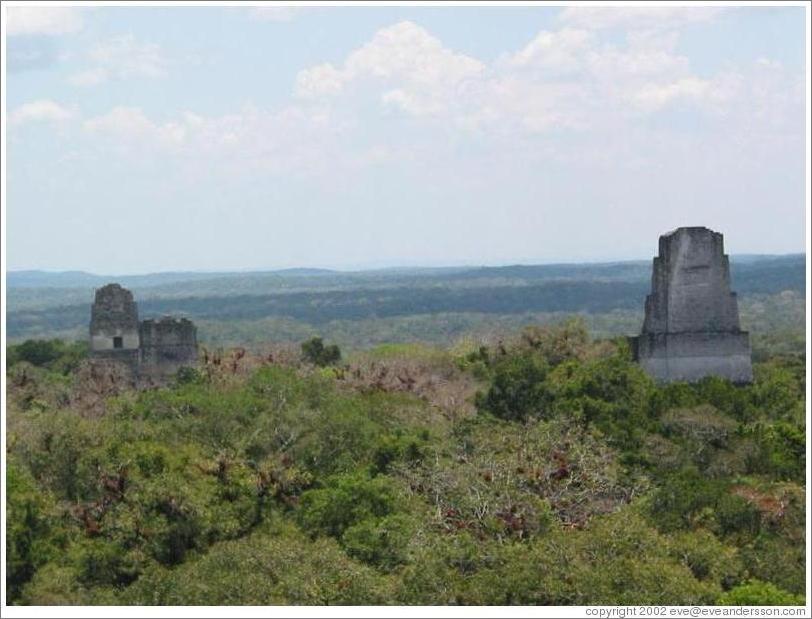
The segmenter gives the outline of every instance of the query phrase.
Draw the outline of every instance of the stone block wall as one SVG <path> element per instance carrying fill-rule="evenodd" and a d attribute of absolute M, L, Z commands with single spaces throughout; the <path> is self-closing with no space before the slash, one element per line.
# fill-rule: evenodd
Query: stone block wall
<path fill-rule="evenodd" d="M 195 364 L 197 360 L 197 332 L 195 324 L 188 319 L 167 317 L 157 320 L 147 320 L 139 322 L 138 309 L 131 292 L 116 284 L 109 284 L 97 290 L 91 311 L 90 334 L 90 357 L 119 362 L 129 367 L 135 374 L 166 375 L 173 373 L 182 366 Z"/>
<path fill-rule="evenodd" d="M 95 291 L 95 300 L 91 310 L 90 335 L 90 349 L 92 354 L 108 356 L 112 355 L 125 356 L 124 351 L 138 351 L 139 345 L 139 328 L 137 304 L 134 302 L 132 293 L 117 284 L 110 284 Z"/>
<path fill-rule="evenodd" d="M 637 338 L 636 344 L 638 361 L 647 373 L 660 382 L 686 381 L 691 382 L 699 380 L 707 376 L 719 376 L 737 383 L 748 383 L 752 381 L 751 353 L 748 334 L 744 332 L 734 333 L 723 333 L 699 332 L 697 333 L 643 334 Z"/>
<path fill-rule="evenodd" d="M 697 380 L 709 375 L 721 376 L 736 382 L 750 382 L 752 378 L 749 335 L 740 329 L 737 296 L 730 289 L 730 271 L 728 257 L 724 254 L 723 235 L 703 227 L 684 227 L 662 236 L 659 241 L 659 255 L 653 259 L 652 289 L 645 302 L 645 318 L 641 335 L 631 343 L 635 357 L 652 376 L 661 381 Z"/>
<path fill-rule="evenodd" d="M 170 373 L 185 365 L 193 365 L 197 360 L 197 329 L 193 322 L 184 318 L 165 317 L 158 320 L 151 319 L 142 321 L 140 325 L 141 355 L 141 362 L 144 369 L 152 373 Z"/>

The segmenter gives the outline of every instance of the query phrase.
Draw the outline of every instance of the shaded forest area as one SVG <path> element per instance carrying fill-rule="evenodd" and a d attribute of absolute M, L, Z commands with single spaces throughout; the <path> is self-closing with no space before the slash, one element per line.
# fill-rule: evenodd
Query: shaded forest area
<path fill-rule="evenodd" d="M 805 587 L 805 306 L 804 257 L 736 259 L 732 270 L 744 327 L 751 332 L 755 382 L 741 387 L 713 377 L 696 384 L 656 385 L 632 360 L 623 334 L 638 333 L 651 263 L 390 271 L 347 273 L 299 271 L 258 274 L 140 276 L 131 282 L 142 316 L 183 312 L 196 320 L 202 341 L 200 366 L 183 370 L 164 384 L 144 384 L 117 365 L 89 361 L 85 342 L 92 289 L 108 280 L 85 274 L 23 274 L 9 290 L 7 369 L 7 590 L 12 604 L 551 604 L 802 604 Z"/>
<path fill-rule="evenodd" d="M 299 345 L 270 344 L 259 354 L 240 349 L 203 352 L 199 367 L 182 370 L 167 385 L 138 385 L 118 366 L 88 362 L 83 343 L 31 341 L 8 348 L 8 534 L 6 582 L 12 604 L 613 604 L 802 604 L 805 585 L 805 367 L 802 355 L 772 354 L 754 365 L 755 383 L 741 388 L 711 377 L 696 384 L 656 385 L 631 361 L 625 339 L 591 339 L 583 320 L 571 319 L 553 325 L 528 327 L 494 343 L 465 340 L 450 348 L 396 343 L 344 355 L 332 343 L 312 340 Z"/>
<path fill-rule="evenodd" d="M 637 333 L 645 296 L 649 292 L 650 262 L 631 262 L 611 264 L 523 266 L 457 269 L 388 270 L 351 273 L 324 271 L 292 271 L 208 276 L 204 274 L 168 274 L 119 278 L 125 286 L 131 281 L 142 319 L 167 314 L 185 315 L 199 322 L 201 342 L 231 345 L 286 339 L 296 340 L 320 332 L 353 349 L 388 341 L 421 341 L 447 344 L 469 331 L 480 335 L 485 324 L 501 323 L 507 331 L 528 324 L 560 319 L 563 314 L 583 313 L 594 332 L 604 336 Z M 11 342 L 31 337 L 84 338 L 93 293 L 87 279 L 99 286 L 108 280 L 87 274 L 9 274 L 7 328 Z M 751 306 L 770 303 L 779 313 L 762 314 L 756 319 L 783 320 L 784 325 L 769 324 L 770 330 L 802 327 L 797 308 L 803 305 L 805 282 L 805 257 L 801 256 L 746 258 L 732 261 L 733 285 L 740 298 L 745 319 Z M 371 338 L 370 324 L 379 321 L 391 328 Z M 770 298 L 787 291 L 798 293 L 795 298 Z M 438 315 L 448 319 L 445 325 L 430 324 Z M 71 283 L 71 287 L 51 287 L 55 283 Z M 752 325 L 755 331 L 765 331 L 758 324 Z M 164 283 L 171 275 L 179 280 Z"/>

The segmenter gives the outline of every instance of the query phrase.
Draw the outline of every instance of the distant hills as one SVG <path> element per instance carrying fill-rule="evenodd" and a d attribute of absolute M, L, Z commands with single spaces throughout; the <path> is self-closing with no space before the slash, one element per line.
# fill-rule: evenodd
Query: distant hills
<path fill-rule="evenodd" d="M 105 276 L 82 272 L 17 271 L 8 273 L 6 330 L 10 339 L 84 333 L 95 288 L 114 281 L 134 291 L 142 318 L 171 314 L 185 315 L 211 327 L 235 329 L 238 323 L 252 323 L 252 338 L 263 338 L 258 321 L 276 320 L 293 321 L 297 327 L 309 332 L 340 328 L 363 331 L 359 321 L 429 319 L 433 316 L 444 315 L 492 317 L 578 313 L 593 315 L 624 312 L 624 329 L 641 310 L 650 287 L 651 260 L 629 262 L 468 267 L 384 269 L 363 271 L 336 271 L 325 269 L 290 269 L 274 271 L 217 273 L 175 272 L 122 276 Z M 731 258 L 732 286 L 741 298 L 776 294 L 787 291 L 805 292 L 806 262 L 804 254 L 777 256 L 735 256 Z"/>
<path fill-rule="evenodd" d="M 6 280 L 8 288 L 84 288 L 101 286 L 111 282 L 117 282 L 126 287 L 138 288 L 153 287 L 180 283 L 213 281 L 266 280 L 328 277 L 355 282 L 407 277 L 426 278 L 434 277 L 459 279 L 502 278 L 536 280 L 566 278 L 604 277 L 610 280 L 627 279 L 631 280 L 650 276 L 651 260 L 637 260 L 599 263 L 559 263 L 536 265 L 481 266 L 471 267 L 398 267 L 353 271 L 313 268 L 296 268 L 262 271 L 203 272 L 187 271 L 165 272 L 131 275 L 102 275 L 81 271 L 20 270 L 7 272 Z M 746 254 L 730 257 L 733 265 L 787 266 L 805 264 L 805 254 L 771 255 L 758 255 Z"/>
<path fill-rule="evenodd" d="M 32 270 L 10 271 L 6 275 L 8 287 L 44 287 L 63 288 L 101 286 L 111 282 L 117 282 L 126 287 L 137 287 L 164 285 L 180 282 L 190 282 L 228 277 L 240 277 L 248 275 L 273 274 L 279 276 L 311 276 L 328 275 L 335 272 L 328 269 L 291 268 L 278 271 L 260 272 L 165 272 L 136 275 L 99 275 L 82 271 L 54 271 Z"/>

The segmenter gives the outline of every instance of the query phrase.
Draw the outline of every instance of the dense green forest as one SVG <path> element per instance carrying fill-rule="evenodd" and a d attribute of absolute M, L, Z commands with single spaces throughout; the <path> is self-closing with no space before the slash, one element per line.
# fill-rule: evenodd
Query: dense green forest
<path fill-rule="evenodd" d="M 299 269 L 264 273 L 170 273 L 110 278 L 81 273 L 9 272 L 7 335 L 12 343 L 31 338 L 85 339 L 94 288 L 114 280 L 133 290 L 142 319 L 169 314 L 190 316 L 199 325 L 199 339 L 210 346 L 260 346 L 269 341 L 294 343 L 319 334 L 351 351 L 380 344 L 420 342 L 448 347 L 464 336 L 496 339 L 527 326 L 557 322 L 573 314 L 582 315 L 592 335 L 606 337 L 639 333 L 644 300 L 650 288 L 651 266 L 650 260 L 619 263 L 423 269 L 397 269 L 350 272 Z M 805 255 L 771 257 L 735 256 L 730 260 L 734 290 L 738 291 L 743 327 L 754 332 L 754 350 L 760 355 L 770 344 L 761 337 L 779 332 L 788 352 L 802 352 L 803 338 L 784 337 L 804 331 Z"/>
<path fill-rule="evenodd" d="M 656 385 L 631 361 L 624 335 L 639 333 L 651 262 L 348 272 L 297 270 L 263 273 L 172 273 L 114 278 L 134 291 L 143 319 L 167 313 L 189 315 L 199 326 L 201 364 L 160 385 L 139 383 L 119 367 L 88 362 L 85 340 L 94 287 L 110 279 L 83 273 L 9 273 L 7 352 L 7 591 L 16 604 L 801 604 L 805 585 L 805 257 L 739 257 L 732 259 L 733 286 L 753 348 L 755 383 L 745 387 L 710 378 L 696 384 Z"/>
<path fill-rule="evenodd" d="M 331 340 L 267 345 L 262 351 L 206 348 L 199 367 L 182 371 L 164 386 L 136 385 L 121 368 L 88 363 L 83 344 L 33 340 L 8 347 L 7 484 L 7 591 L 13 604 L 803 604 L 805 585 L 805 364 L 802 329 L 764 328 L 753 384 L 739 387 L 713 377 L 694 384 L 657 385 L 631 361 L 625 339 L 590 337 L 588 320 L 577 318 L 523 328 L 496 339 L 467 335 L 448 345 L 392 344 L 341 352 Z M 768 293 L 748 309 L 767 326 L 782 293 Z"/>

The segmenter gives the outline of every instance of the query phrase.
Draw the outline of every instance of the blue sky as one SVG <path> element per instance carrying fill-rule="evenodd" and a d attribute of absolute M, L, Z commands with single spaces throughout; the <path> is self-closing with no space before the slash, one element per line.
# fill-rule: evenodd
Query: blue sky
<path fill-rule="evenodd" d="M 680 225 L 705 225 L 724 232 L 729 253 L 787 253 L 804 249 L 805 16 L 803 7 L 596 7 L 148 7 L 32 8 L 5 6 L 7 22 L 7 268 L 79 269 L 114 274 L 172 270 L 262 269 L 301 266 L 348 268 L 417 265 L 530 263 L 648 258 L 656 252 L 658 235 Z"/>

